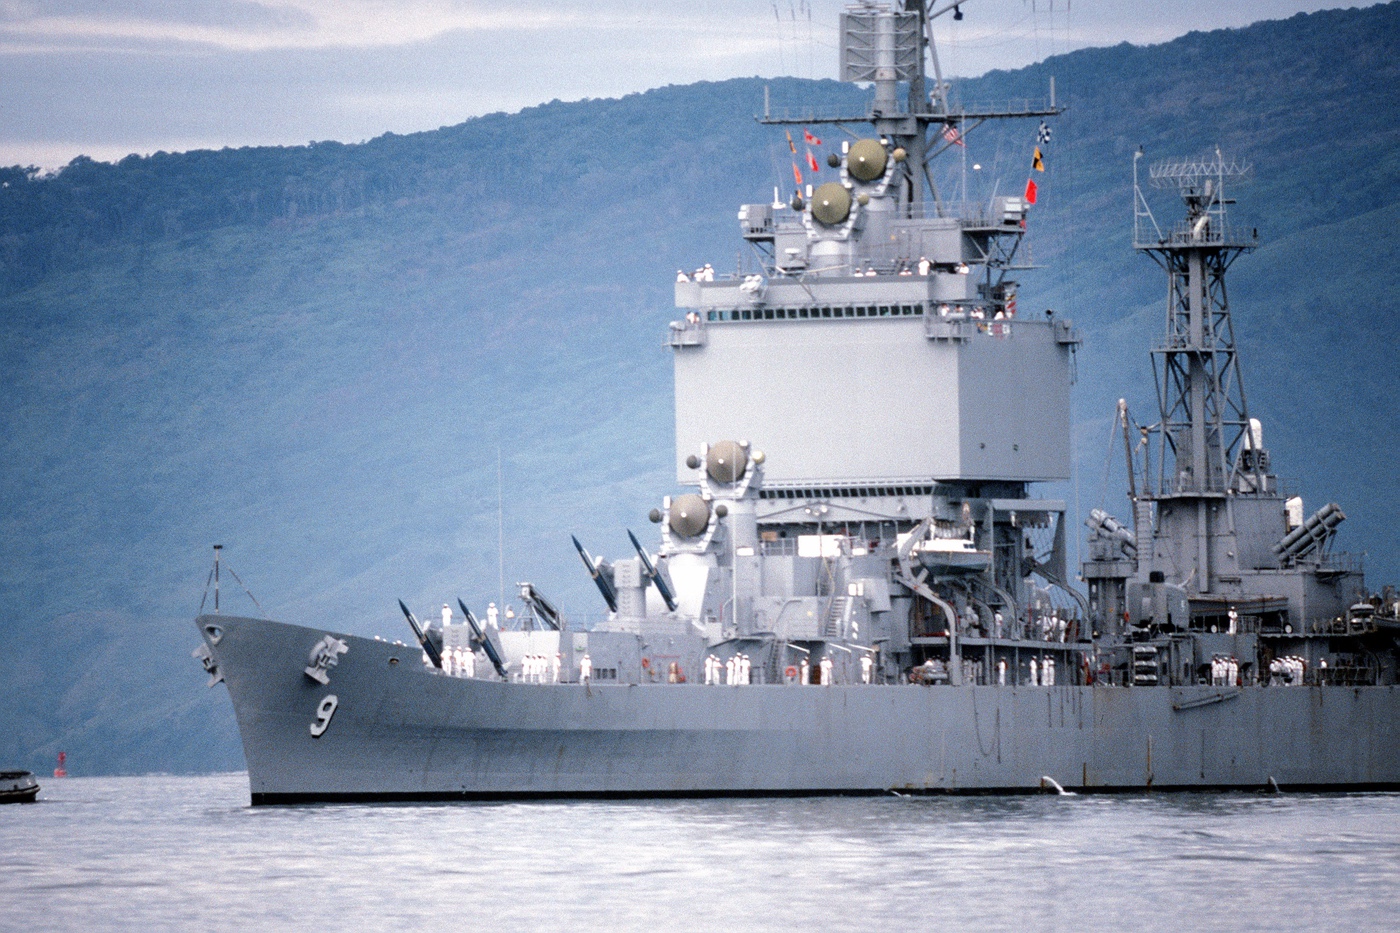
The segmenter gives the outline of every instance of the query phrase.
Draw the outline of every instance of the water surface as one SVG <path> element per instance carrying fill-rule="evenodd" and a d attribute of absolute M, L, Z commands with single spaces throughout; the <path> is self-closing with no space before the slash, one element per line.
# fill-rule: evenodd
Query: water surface
<path fill-rule="evenodd" d="M 558 931 L 819 930 L 1230 930 L 1393 931 L 1400 927 L 1400 794 L 1317 795 L 1165 794 L 1146 796 L 846 798 L 249 807 L 246 776 L 45 779 L 40 804 L 0 806 L 0 930 L 525 930 Z"/>

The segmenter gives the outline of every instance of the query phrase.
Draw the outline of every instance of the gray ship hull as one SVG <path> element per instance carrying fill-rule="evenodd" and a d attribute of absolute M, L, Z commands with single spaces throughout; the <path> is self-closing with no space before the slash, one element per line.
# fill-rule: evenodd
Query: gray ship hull
<path fill-rule="evenodd" d="M 1357 789 L 1400 787 L 1400 687 L 1345 687 L 867 686 L 758 686 L 526 684 L 444 676 L 424 669 L 418 648 L 344 635 L 348 649 L 323 686 L 303 673 L 309 649 L 327 633 L 279 622 L 203 615 L 196 622 L 232 698 L 246 755 L 254 804 L 334 800 L 825 794 L 1032 791 L 1048 776 L 1067 788 L 1102 791 L 1263 787 Z"/>

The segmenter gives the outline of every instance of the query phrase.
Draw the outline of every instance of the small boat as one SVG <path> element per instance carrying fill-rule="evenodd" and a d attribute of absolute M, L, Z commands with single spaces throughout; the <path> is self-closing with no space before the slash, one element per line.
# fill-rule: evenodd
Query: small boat
<path fill-rule="evenodd" d="M 0 803 L 29 803 L 35 801 L 40 787 L 33 773 L 28 771 L 18 770 L 0 771 Z"/>
<path fill-rule="evenodd" d="M 912 550 L 921 565 L 934 571 L 945 573 L 983 573 L 990 567 L 992 558 L 991 551 L 978 549 L 973 541 L 965 538 L 930 538 L 916 544 Z"/>

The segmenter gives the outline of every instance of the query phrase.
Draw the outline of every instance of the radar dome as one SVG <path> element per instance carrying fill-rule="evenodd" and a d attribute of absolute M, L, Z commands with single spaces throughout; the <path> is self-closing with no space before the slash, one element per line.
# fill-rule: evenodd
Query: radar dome
<path fill-rule="evenodd" d="M 868 182 L 876 180 L 885 173 L 887 162 L 887 151 L 879 141 L 874 139 L 861 139 L 850 146 L 847 156 L 847 167 L 850 175 L 861 181 Z"/>
<path fill-rule="evenodd" d="M 669 523 L 672 531 L 679 536 L 687 538 L 695 537 L 703 533 L 709 523 L 710 511 L 708 503 L 700 496 L 695 494 L 685 494 L 672 499 L 669 509 Z"/>
<path fill-rule="evenodd" d="M 719 483 L 736 483 L 744 476 L 748 461 L 748 454 L 741 445 L 731 440 L 725 440 L 710 446 L 706 455 L 706 470 L 711 479 Z"/>
<path fill-rule="evenodd" d="M 812 215 L 817 221 L 830 226 L 838 225 L 844 222 L 850 214 L 851 198 L 849 193 L 840 183 L 828 182 L 817 188 L 812 194 Z"/>

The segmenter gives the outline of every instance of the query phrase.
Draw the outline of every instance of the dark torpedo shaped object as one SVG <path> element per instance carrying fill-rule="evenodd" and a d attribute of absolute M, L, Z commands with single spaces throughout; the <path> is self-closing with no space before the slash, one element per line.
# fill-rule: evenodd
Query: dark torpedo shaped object
<path fill-rule="evenodd" d="M 441 655 L 437 648 L 428 638 L 418 622 L 401 598 L 398 602 L 418 641 L 434 666 L 441 669 L 443 665 Z"/>
<path fill-rule="evenodd" d="M 571 535 L 571 539 L 586 567 L 611 611 L 616 612 L 618 608 L 616 594 L 612 584 L 599 569 L 600 562 L 595 562 L 576 537 Z"/>
<path fill-rule="evenodd" d="M 655 584 L 669 611 L 676 611 L 677 604 L 670 590 L 647 554 L 633 533 L 628 529 L 628 536 L 634 546 L 646 572 L 651 581 Z"/>
<path fill-rule="evenodd" d="M 457 602 L 473 632 L 473 640 L 481 646 L 502 680 L 509 680 L 506 669 L 495 647 L 465 604 L 459 597 Z"/>

